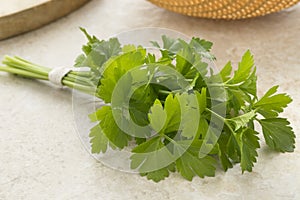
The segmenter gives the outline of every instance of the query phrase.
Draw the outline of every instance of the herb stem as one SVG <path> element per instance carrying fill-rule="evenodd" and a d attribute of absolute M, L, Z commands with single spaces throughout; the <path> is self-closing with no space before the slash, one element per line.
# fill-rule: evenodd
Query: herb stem
<path fill-rule="evenodd" d="M 49 80 L 49 73 L 51 70 L 51 68 L 44 67 L 30 62 L 18 57 L 15 57 L 5 56 L 3 62 L 6 66 L 0 66 L 0 71 L 8 72 L 9 73 L 19 75 L 28 78 L 30 78 L 42 80 Z M 95 85 L 94 85 L 91 77 L 92 77 L 90 72 L 71 71 L 71 72 L 66 75 L 62 80 L 62 84 L 70 88 L 78 90 L 91 95 L 96 95 L 95 92 Z"/>
<path fill-rule="evenodd" d="M 43 80 L 48 80 L 48 77 L 46 76 L 42 76 L 44 75 L 37 74 L 27 71 L 15 68 L 7 67 L 0 67 L 0 71 L 2 71 L 14 74 L 20 75 L 27 78 L 33 78 Z"/>
<path fill-rule="evenodd" d="M 223 117 L 217 113 L 213 111 L 208 108 L 204 109 L 209 112 L 215 116 L 223 121 L 226 126 L 227 126 L 232 133 L 232 134 L 236 134 L 235 133 L 230 124 L 228 121 L 229 120 Z"/>
<path fill-rule="evenodd" d="M 165 94 L 168 95 L 172 93 L 171 91 L 163 90 L 159 90 L 160 95 L 161 94 Z"/>

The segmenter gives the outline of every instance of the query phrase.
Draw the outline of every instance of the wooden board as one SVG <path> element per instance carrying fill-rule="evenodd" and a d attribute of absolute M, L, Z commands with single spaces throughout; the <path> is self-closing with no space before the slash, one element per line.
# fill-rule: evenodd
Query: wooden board
<path fill-rule="evenodd" d="M 82 6 L 90 0 L 25 0 L 10 0 L 11 2 L 4 0 L 0 0 L 0 41 L 1 40 L 24 33 L 41 27 L 68 14 Z"/>

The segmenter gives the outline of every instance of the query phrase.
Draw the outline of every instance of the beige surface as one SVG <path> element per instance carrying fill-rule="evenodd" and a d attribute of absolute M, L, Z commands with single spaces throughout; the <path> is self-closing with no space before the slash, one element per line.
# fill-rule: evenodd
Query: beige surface
<path fill-rule="evenodd" d="M 298 136 L 296 152 L 291 154 L 279 154 L 269 151 L 261 140 L 262 148 L 259 152 L 259 158 L 253 172 L 242 175 L 238 165 L 226 173 L 218 171 L 215 178 L 195 179 L 191 182 L 184 180 L 177 174 L 158 184 L 149 181 L 139 176 L 113 170 L 98 163 L 85 151 L 73 127 L 73 117 L 70 91 L 58 89 L 35 81 L 22 79 L 0 72 L 0 199 L 94 199 L 109 200 L 130 199 L 169 199 L 173 200 L 208 199 L 276 199 L 281 200 L 300 199 L 300 153 Z M 174 29 L 189 35 L 200 36 L 215 42 L 213 51 L 219 59 L 217 64 L 221 66 L 230 58 L 235 64 L 247 48 L 251 49 L 254 53 L 258 70 L 260 94 L 274 84 L 281 84 L 281 91 L 287 91 L 295 100 L 284 115 L 291 120 L 296 133 L 299 137 L 300 127 L 300 68 L 300 7 L 295 8 L 291 11 L 250 20 L 232 22 L 203 20 L 179 15 L 160 9 L 145 1 L 137 0 L 94 0 L 81 10 L 57 22 L 37 31 L 5 41 L 0 42 L 0 58 L 5 54 L 18 55 L 48 66 L 69 66 L 80 51 L 81 45 L 85 40 L 77 27 L 84 26 L 91 32 L 103 38 L 128 29 L 147 26 L 156 26 Z"/>

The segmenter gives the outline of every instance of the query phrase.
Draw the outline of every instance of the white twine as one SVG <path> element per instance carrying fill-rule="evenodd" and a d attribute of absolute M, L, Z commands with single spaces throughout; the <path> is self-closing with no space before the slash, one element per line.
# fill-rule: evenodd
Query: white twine
<path fill-rule="evenodd" d="M 69 73 L 72 71 L 87 71 L 87 68 L 83 67 L 82 68 L 68 67 L 69 68 L 64 67 L 61 67 L 57 68 L 53 68 L 49 73 L 48 77 L 50 82 L 55 85 L 61 87 L 63 87 L 64 86 L 62 82 L 63 78 Z"/>

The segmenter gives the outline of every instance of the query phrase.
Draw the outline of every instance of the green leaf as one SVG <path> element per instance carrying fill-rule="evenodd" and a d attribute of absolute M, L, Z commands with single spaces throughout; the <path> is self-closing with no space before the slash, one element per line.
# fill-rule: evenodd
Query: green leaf
<path fill-rule="evenodd" d="M 135 90 L 130 99 L 129 105 L 129 109 L 132 120 L 137 124 L 141 126 L 145 126 L 149 124 L 148 115 L 149 110 L 158 96 L 156 91 L 154 89 L 151 84 L 149 84 L 141 87 Z"/>
<path fill-rule="evenodd" d="M 115 87 L 119 79 L 127 72 L 131 69 L 140 66 L 144 64 L 146 53 L 144 49 L 138 48 L 134 51 L 132 51 L 113 58 L 109 61 L 106 63 L 105 70 L 103 73 L 103 77 L 101 80 L 101 84 L 99 88 L 98 93 L 99 97 L 105 101 L 106 103 L 110 103 L 111 101 L 111 97 Z M 130 82 L 124 87 L 130 86 L 132 82 Z"/>
<path fill-rule="evenodd" d="M 200 119 L 199 112 L 195 109 L 197 105 L 197 99 L 195 95 L 191 94 L 184 93 L 180 95 L 176 94 L 174 97 L 173 94 L 169 94 L 166 99 L 164 105 L 164 110 L 158 99 L 150 110 L 149 119 L 151 125 L 155 131 L 159 131 L 160 134 L 164 134 L 171 133 L 175 131 L 181 132 L 181 135 L 185 137 L 190 138 L 195 136 L 195 130 L 197 130 L 198 125 L 189 119 L 193 119 L 195 120 Z"/>
<path fill-rule="evenodd" d="M 148 64 L 152 63 L 156 63 L 157 61 L 156 62 L 156 58 L 155 54 L 148 53 L 147 57 L 145 62 Z"/>
<path fill-rule="evenodd" d="M 82 54 L 78 56 L 75 61 L 75 65 L 73 66 L 78 67 L 83 66 L 84 60 L 85 62 L 86 56 L 83 54 Z"/>
<path fill-rule="evenodd" d="M 193 37 L 192 40 L 193 41 L 198 43 L 203 49 L 204 50 L 208 52 L 210 51 L 213 45 L 213 43 L 209 41 L 195 37 Z"/>
<path fill-rule="evenodd" d="M 181 136 L 191 139 L 191 138 L 195 138 L 197 135 L 198 123 L 200 123 L 200 114 L 198 104 L 198 100 L 195 94 L 191 93 L 190 94 L 186 93 L 181 93 L 183 94 L 176 94 L 175 96 L 178 100 L 180 103 L 181 117 L 180 122 L 179 133 L 181 130 Z M 171 122 L 171 119 L 168 121 Z"/>
<path fill-rule="evenodd" d="M 121 51 L 121 45 L 118 40 L 117 38 L 111 38 L 107 41 L 104 41 L 104 40 L 99 43 L 94 44 L 92 47 L 92 51 L 88 54 L 86 58 L 83 62 L 81 66 L 82 67 L 90 67 L 91 71 L 95 73 L 95 77 L 99 79 L 102 75 L 102 69 L 104 65 L 109 59 L 118 55 Z"/>
<path fill-rule="evenodd" d="M 267 119 L 258 120 L 261 125 L 263 130 L 263 134 L 266 142 L 268 146 L 275 150 L 282 152 L 293 152 L 295 148 L 295 135 L 292 129 L 289 125 L 290 125 L 290 123 L 287 119 L 283 118 L 271 118 Z"/>
<path fill-rule="evenodd" d="M 152 121 L 157 120 L 153 117 L 154 115 L 153 114 L 155 114 L 155 117 L 158 117 L 160 122 L 165 122 L 164 125 L 163 129 L 161 129 L 161 132 L 165 133 L 169 133 L 178 130 L 181 122 L 181 110 L 179 102 L 177 97 L 176 97 L 171 94 L 167 96 L 167 97 L 164 104 L 164 112 L 165 114 L 160 113 L 162 112 L 158 112 L 157 114 L 153 112 L 152 111 L 152 115 L 149 116 L 150 121 Z M 161 117 L 159 117 L 157 116 L 161 115 Z M 166 115 L 166 119 L 165 117 Z"/>
<path fill-rule="evenodd" d="M 238 133 L 235 136 L 240 148 L 241 156 L 241 161 L 240 165 L 241 165 L 242 172 L 247 171 L 251 172 L 255 162 L 256 162 L 256 158 L 258 155 L 256 149 L 260 147 L 259 143 L 259 139 L 257 136 L 258 133 L 252 129 L 248 128 L 242 130 Z"/>
<path fill-rule="evenodd" d="M 199 110 L 201 114 L 204 112 L 207 107 L 207 90 L 206 88 L 202 88 L 201 93 L 200 93 L 196 91 L 195 93 L 196 95 L 198 100 Z"/>
<path fill-rule="evenodd" d="M 197 55 L 205 57 L 209 59 L 215 59 L 215 57 L 214 56 L 210 54 L 210 50 L 213 44 L 212 43 L 212 42 L 201 39 L 194 37 L 191 39 L 190 43 L 188 43 L 185 41 L 181 39 L 175 39 L 168 37 L 165 35 L 162 36 L 163 44 L 163 49 L 167 51 L 163 51 L 163 53 L 166 53 L 170 55 L 168 56 L 171 56 L 178 53 L 180 51 L 186 47 L 189 47 L 194 53 L 194 55 Z M 152 45 L 156 47 L 161 48 L 159 44 L 156 42 L 151 41 Z"/>
<path fill-rule="evenodd" d="M 84 34 L 88 40 L 88 42 L 86 46 L 85 44 L 82 48 L 82 49 L 87 56 L 92 50 L 92 47 L 93 45 L 101 43 L 101 42 L 96 36 L 92 36 L 89 34 L 88 33 L 85 28 L 80 27 L 80 29 Z"/>
<path fill-rule="evenodd" d="M 170 164 L 174 158 L 170 151 L 166 148 L 165 147 L 164 143 L 162 142 L 163 138 L 159 136 L 155 136 L 149 140 L 137 146 L 132 150 L 133 154 L 130 158 L 131 160 L 131 168 L 134 169 L 138 169 L 140 173 L 147 173 L 159 170 L 170 165 Z"/>
<path fill-rule="evenodd" d="M 128 145 L 128 141 L 132 138 L 131 137 L 121 130 L 116 123 L 112 113 L 111 107 L 109 106 L 104 106 L 96 113 L 97 115 L 97 119 L 101 120 L 100 123 L 101 128 L 104 134 L 112 144 L 121 149 Z"/>
<path fill-rule="evenodd" d="M 169 171 L 174 172 L 175 172 L 176 168 L 175 170 L 175 164 L 173 163 L 167 167 L 165 167 L 161 169 L 154 171 L 146 173 L 141 173 L 142 176 L 146 176 L 148 180 L 153 180 L 154 182 L 158 182 L 165 179 L 165 178 L 169 177 Z"/>
<path fill-rule="evenodd" d="M 162 36 L 163 45 L 163 49 L 165 49 L 169 51 L 167 52 L 174 54 L 178 52 L 182 47 L 181 48 L 180 40 L 171 38 L 165 35 Z"/>
<path fill-rule="evenodd" d="M 191 41 L 190 42 L 189 46 L 191 46 L 194 50 L 196 54 L 201 55 L 201 56 L 211 60 L 215 60 L 215 58 L 210 52 L 211 48 L 213 44 L 212 42 L 204 40 L 199 38 L 193 37 Z"/>
<path fill-rule="evenodd" d="M 254 62 L 253 57 L 250 51 L 248 50 L 243 56 L 241 62 L 239 64 L 238 69 L 234 72 L 234 76 L 231 82 L 237 84 L 235 83 L 240 83 L 245 81 L 250 75 L 252 71 L 253 65 L 254 67 Z"/>
<path fill-rule="evenodd" d="M 233 109 L 235 111 L 235 115 L 239 115 L 238 114 L 241 109 L 241 107 L 245 106 L 246 100 L 246 94 L 241 90 L 237 88 L 238 89 L 231 89 L 231 88 L 227 90 L 228 98 L 228 107 Z"/>
<path fill-rule="evenodd" d="M 250 121 L 256 116 L 256 112 L 253 110 L 251 110 L 251 111 L 242 115 L 229 119 L 226 120 L 233 124 L 234 128 L 234 131 L 236 131 L 241 128 L 247 126 Z"/>
<path fill-rule="evenodd" d="M 162 138 L 159 136 L 155 136 L 149 140 L 135 147 L 132 151 L 134 153 L 147 153 L 155 151 L 160 149 L 164 146 L 162 142 Z M 133 164 L 134 168 L 139 167 L 137 166 Z"/>
<path fill-rule="evenodd" d="M 150 113 L 148 114 L 151 126 L 155 132 L 156 130 L 157 134 L 159 132 L 162 130 L 165 124 L 167 117 L 167 113 L 165 112 L 161 103 L 159 100 L 156 100 L 150 110 Z"/>
<path fill-rule="evenodd" d="M 135 45 L 129 44 L 128 45 L 124 45 L 122 48 L 122 52 L 125 53 L 129 53 L 132 52 L 137 50 L 135 49 L 137 49 Z"/>
<path fill-rule="evenodd" d="M 117 55 L 121 52 L 121 45 L 118 39 L 116 38 L 111 38 L 107 41 L 101 41 L 101 43 L 96 45 L 93 45 L 93 51 L 96 51 L 98 54 L 103 55 L 105 56 L 105 60 L 107 60 L 111 57 Z"/>
<path fill-rule="evenodd" d="M 233 162 L 238 163 L 241 161 L 241 154 L 239 145 L 234 135 L 232 134 L 228 134 L 230 135 L 227 143 L 227 148 L 228 156 Z"/>
<path fill-rule="evenodd" d="M 228 152 L 227 144 L 228 144 L 231 134 L 225 132 L 221 134 L 218 141 L 219 151 L 218 155 L 221 162 L 222 168 L 223 166 L 224 171 L 227 171 L 228 169 L 233 167 L 233 165 L 229 157 Z"/>
<path fill-rule="evenodd" d="M 251 74 L 250 75 L 239 87 L 248 97 L 249 95 L 247 94 L 250 94 L 256 98 L 257 96 L 257 82 L 256 69 L 255 66 Z M 249 96 L 247 100 L 247 98 L 244 100 L 249 102 Z"/>
<path fill-rule="evenodd" d="M 200 76 L 204 77 L 207 73 L 207 68 L 208 64 L 204 62 L 202 62 L 202 57 L 207 57 L 211 58 L 214 56 L 211 56 L 209 52 L 200 45 L 200 43 L 194 39 L 193 38 L 189 44 L 183 40 L 179 40 L 180 46 L 181 44 L 181 49 L 176 52 L 176 68 L 181 74 L 187 78 L 193 79 L 196 75 L 200 73 Z"/>
<path fill-rule="evenodd" d="M 109 106 L 102 106 L 101 108 L 96 110 L 97 111 L 89 115 L 89 119 L 90 117 L 91 122 L 95 122 L 103 120 L 105 118 L 106 114 L 110 112 L 111 111 L 111 107 Z"/>
<path fill-rule="evenodd" d="M 230 76 L 232 72 L 232 66 L 231 62 L 228 62 L 223 68 L 220 72 L 221 77 L 223 80 L 225 82 L 230 79 Z"/>
<path fill-rule="evenodd" d="M 91 68 L 91 71 L 95 73 L 95 77 L 99 79 L 101 75 L 101 69 L 104 63 L 110 58 L 117 55 L 121 52 L 121 45 L 118 40 L 117 38 L 111 38 L 107 41 L 102 40 L 100 41 L 97 37 L 89 35 L 85 29 L 84 28 L 80 28 L 81 30 L 86 36 L 88 40 L 88 43 L 82 47 L 84 54 L 80 55 L 76 60 L 75 63 L 75 67 L 87 67 Z"/>
<path fill-rule="evenodd" d="M 259 110 L 257 111 L 266 118 L 272 118 L 277 117 L 279 113 L 283 112 L 284 108 L 286 108 L 288 104 L 292 102 L 292 99 L 286 94 L 285 93 L 281 94 L 274 94 L 277 92 L 278 86 L 274 86 L 266 92 L 266 94 L 258 101 L 254 104 L 254 108 Z"/>
<path fill-rule="evenodd" d="M 229 97 L 228 102 L 228 106 L 233 109 L 236 115 L 238 115 L 239 110 L 247 104 L 252 104 L 253 101 L 252 98 L 256 99 L 257 93 L 257 84 L 256 69 L 254 66 L 254 62 L 253 57 L 249 50 L 245 54 L 239 64 L 238 69 L 234 72 L 234 76 L 231 78 L 229 77 L 231 73 L 232 68 L 230 62 L 224 67 L 220 73 L 220 75 L 225 82 L 224 86 L 226 89 Z"/>
<path fill-rule="evenodd" d="M 107 138 L 104 134 L 99 124 L 98 124 L 90 130 L 90 131 L 89 137 L 91 138 L 90 141 L 92 149 L 92 153 L 97 153 L 97 154 L 101 152 L 104 153 L 106 152 L 108 145 L 109 142 Z"/>
<path fill-rule="evenodd" d="M 176 68 L 181 74 L 185 76 L 191 69 L 192 65 L 193 67 L 194 59 L 194 55 L 192 49 L 185 43 L 186 44 L 176 55 Z"/>
<path fill-rule="evenodd" d="M 177 169 L 182 176 L 186 179 L 190 181 L 192 180 L 194 176 L 198 176 L 202 178 L 206 176 L 214 176 L 215 174 L 215 170 L 216 160 L 210 156 L 206 156 L 202 158 L 199 158 L 199 152 L 201 145 L 197 145 L 197 146 L 193 148 L 193 147 L 189 148 L 180 158 L 176 160 L 176 165 Z"/>
<path fill-rule="evenodd" d="M 156 41 L 150 41 L 150 42 L 153 46 L 157 48 L 161 48 L 158 42 Z"/>

